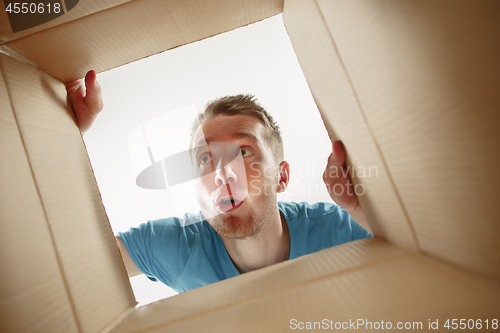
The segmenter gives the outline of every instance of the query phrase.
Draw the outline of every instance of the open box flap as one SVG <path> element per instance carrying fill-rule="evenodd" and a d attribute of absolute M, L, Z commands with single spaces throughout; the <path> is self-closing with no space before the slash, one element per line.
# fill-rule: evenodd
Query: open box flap
<path fill-rule="evenodd" d="M 64 82 L 83 77 L 90 68 L 99 72 L 111 69 L 181 45 L 186 44 L 224 32 L 282 13 L 283 0 L 257 0 L 247 1 L 219 0 L 215 1 L 195 0 L 180 1 L 174 0 L 135 0 L 85 17 L 0 45 L 0 51 L 34 66 L 39 69 Z"/>
<path fill-rule="evenodd" d="M 19 153 L 24 153 L 29 162 L 29 172 L 25 181 L 32 180 L 36 189 L 32 194 L 38 207 L 29 205 L 30 201 L 21 201 L 23 208 L 17 218 L 23 222 L 24 230 L 31 234 L 31 228 L 42 228 L 41 237 L 48 233 L 52 239 L 44 245 L 56 252 L 58 268 L 52 271 L 54 275 L 54 287 L 63 280 L 62 287 L 69 302 L 80 332 L 98 332 L 120 319 L 136 304 L 125 269 L 106 215 L 81 135 L 70 112 L 66 106 L 66 90 L 62 83 L 32 67 L 0 54 L 3 77 L 10 100 L 4 104 L 11 105 L 23 146 Z M 30 294 L 35 303 L 52 299 L 51 289 L 46 289 L 47 296 Z M 6 185 L 13 187 L 20 186 L 15 177 L 7 180 Z M 12 288 L 25 280 L 20 278 L 17 283 L 13 282 Z M 40 211 L 44 214 L 39 217 L 31 216 Z M 30 284 L 37 280 L 37 276 L 31 276 Z M 7 164 L 16 169 L 18 164 Z M 36 253 L 31 253 L 32 258 L 38 258 Z M 12 142 L 19 141 L 14 134 Z M 43 226 L 38 225 L 46 219 Z"/>
<path fill-rule="evenodd" d="M 300 321 L 304 330 L 306 322 L 318 322 L 326 325 L 315 329 L 336 329 L 335 323 L 361 320 L 375 322 L 390 322 L 394 330 L 399 322 L 422 322 L 421 329 L 428 330 L 429 320 L 439 320 L 442 329 L 446 318 L 495 318 L 500 292 L 499 286 L 472 275 L 458 271 L 428 258 L 420 253 L 401 249 L 384 241 L 373 239 L 363 239 L 320 251 L 312 254 L 206 286 L 136 309 L 115 328 L 111 333 L 166 332 L 195 332 L 201 329 L 206 332 L 283 332 L 298 328 Z M 369 326 L 360 325 L 359 329 L 371 331 Z"/>
<path fill-rule="evenodd" d="M 2 190 L 0 194 L 0 220 L 2 224 L 2 231 L 0 235 L 0 260 L 1 264 L 0 275 L 0 332 L 24 332 L 29 330 L 43 332 L 78 332 L 78 326 L 71 301 L 68 295 L 60 265 L 60 259 L 54 246 L 53 239 L 33 175 L 29 157 L 26 153 L 13 110 L 3 75 L 0 79 L 0 143 L 2 155 L 0 159 L 0 182 Z M 0 70 L 3 74 L 5 57 L 1 57 Z"/>
<path fill-rule="evenodd" d="M 46 30 L 62 25 L 69 22 L 74 21 L 89 15 L 109 9 L 134 0 L 73 0 L 69 1 L 63 0 L 61 1 L 63 15 L 39 25 L 31 28 L 13 33 L 4 1 L 0 2 L 0 45 L 18 39 Z M 49 10 L 55 11 L 51 5 L 49 9 L 47 1 L 44 1 L 43 9 L 40 8 L 41 1 L 35 5 L 37 5 L 36 11 L 45 11 L 46 14 Z M 77 3 L 72 8 L 68 9 L 73 3 Z M 22 7 L 22 2 L 19 2 L 19 7 Z M 58 1 L 51 1 L 52 5 Z M 11 4 L 11 10 L 14 11 L 13 7 Z M 31 12 L 35 11 L 32 6 Z M 15 1 L 11 1 L 11 3 L 15 3 Z"/>
<path fill-rule="evenodd" d="M 407 233 L 401 223 L 406 224 L 415 236 L 417 246 L 425 253 L 498 280 L 500 276 L 500 243 L 497 239 L 500 229 L 496 207 L 499 200 L 500 168 L 500 113 L 498 109 L 500 102 L 500 38 L 500 3 L 496 1 L 444 1 L 422 2 L 400 1 L 286 1 L 284 19 L 309 85 L 332 135 L 344 140 L 350 160 L 356 165 L 380 165 L 385 174 L 371 183 L 366 182 L 368 196 L 360 198 L 369 218 L 374 222 L 375 235 L 380 236 L 399 246 L 409 246 Z M 380 191 L 385 184 L 393 186 Z"/>

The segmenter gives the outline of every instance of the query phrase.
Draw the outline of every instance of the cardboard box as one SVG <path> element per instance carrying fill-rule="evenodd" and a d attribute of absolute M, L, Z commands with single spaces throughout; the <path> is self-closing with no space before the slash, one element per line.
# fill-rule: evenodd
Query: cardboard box
<path fill-rule="evenodd" d="M 500 222 L 497 214 L 500 159 L 500 63 L 500 3 L 495 0 L 468 1 L 310 0 L 263 1 L 200 0 L 176 1 L 144 0 L 122 1 L 82 0 L 73 10 L 51 22 L 14 34 L 10 30 L 3 6 L 0 14 L 0 141 L 2 156 L 0 164 L 0 220 L 2 225 L 0 259 L 0 332 L 187 332 L 196 331 L 280 332 L 296 329 L 377 329 L 409 325 L 412 329 L 447 328 L 443 325 L 482 323 L 481 329 L 493 328 L 500 318 Z M 216 283 L 138 309 L 109 225 L 81 136 L 70 111 L 66 108 L 64 83 L 83 76 L 89 68 L 103 71 L 182 45 L 267 18 L 280 12 L 314 97 L 332 139 L 344 140 L 350 165 L 377 165 L 379 178 L 352 178 L 368 190 L 360 199 L 376 238 L 356 241 Z"/>

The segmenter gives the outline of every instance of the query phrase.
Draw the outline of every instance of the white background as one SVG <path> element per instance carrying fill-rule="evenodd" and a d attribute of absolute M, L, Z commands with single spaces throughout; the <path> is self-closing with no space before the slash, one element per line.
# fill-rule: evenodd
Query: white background
<path fill-rule="evenodd" d="M 139 126 L 156 117 L 161 117 L 166 125 L 159 126 L 166 144 L 178 147 L 188 147 L 188 131 L 192 117 L 188 110 L 202 111 L 207 102 L 222 96 L 244 93 L 254 94 L 267 111 L 275 118 L 282 130 L 286 159 L 291 164 L 290 185 L 286 192 L 277 197 L 281 201 L 332 202 L 325 189 L 321 177 L 331 150 L 331 143 L 297 60 L 284 26 L 281 15 L 204 40 L 181 47 L 99 74 L 98 79 L 102 87 L 105 107 L 93 126 L 84 137 L 103 201 L 114 232 L 124 231 L 148 220 L 181 215 L 185 213 L 172 199 L 172 195 L 167 190 L 144 190 L 135 185 L 136 170 L 143 162 L 130 157 L 129 136 Z M 171 289 L 159 283 L 151 282 L 143 275 L 131 279 L 136 297 L 141 305 L 172 295 Z M 196 197 L 185 202 L 196 208 Z"/>

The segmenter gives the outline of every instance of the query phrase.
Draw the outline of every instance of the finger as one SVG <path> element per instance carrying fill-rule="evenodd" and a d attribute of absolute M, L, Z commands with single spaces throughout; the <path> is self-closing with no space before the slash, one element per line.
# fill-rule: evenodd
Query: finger
<path fill-rule="evenodd" d="M 354 190 L 352 182 L 351 182 L 347 171 L 343 168 L 339 168 L 334 170 L 330 169 L 330 176 L 325 179 L 325 183 L 328 192 L 331 198 L 339 205 L 346 209 L 350 209 L 355 208 L 358 203 L 358 200 Z"/>
<path fill-rule="evenodd" d="M 87 73 L 85 77 L 86 94 L 85 99 L 85 103 L 92 114 L 96 115 L 100 113 L 103 108 L 103 104 L 101 92 L 101 88 L 97 80 L 96 72 L 92 70 Z"/>
<path fill-rule="evenodd" d="M 66 88 L 69 100 L 72 107 L 74 108 L 83 103 L 83 99 L 85 95 L 85 90 L 83 82 L 83 79 L 79 79 L 70 82 L 66 84 Z"/>
<path fill-rule="evenodd" d="M 342 175 L 335 183 L 331 185 L 327 185 L 327 189 L 332 199 L 339 205 L 345 208 L 345 209 L 349 209 L 353 208 L 357 205 L 358 201 L 357 197 L 354 191 L 353 185 L 350 180 L 348 176 L 346 177 Z"/>
<path fill-rule="evenodd" d="M 345 185 L 350 179 L 350 177 L 348 171 L 344 166 L 340 166 L 332 164 L 329 164 L 325 170 L 324 174 L 323 175 L 323 180 L 325 184 L 329 187 L 333 186 L 336 184 L 340 184 Z"/>
<path fill-rule="evenodd" d="M 332 152 L 329 157 L 323 178 L 324 182 L 328 185 L 332 185 L 336 182 L 341 178 L 345 178 L 346 171 L 344 169 L 345 158 L 345 154 L 344 149 L 340 141 L 335 141 L 332 145 Z"/>
<path fill-rule="evenodd" d="M 324 181 L 327 187 L 328 192 L 333 200 L 339 205 L 347 209 L 354 209 L 358 205 L 358 201 L 353 189 L 353 185 L 348 174 L 348 169 L 345 168 L 345 164 L 346 156 L 344 148 L 341 141 L 335 141 L 332 145 L 332 154 L 329 156 L 328 163 L 323 176 Z"/>
<path fill-rule="evenodd" d="M 345 153 L 345 151 L 343 145 L 341 141 L 334 141 L 332 147 L 334 157 L 335 161 L 337 164 L 335 165 L 344 165 L 346 156 Z"/>
<path fill-rule="evenodd" d="M 67 83 L 66 86 L 66 88 L 68 93 L 72 92 L 76 88 L 83 83 L 83 81 L 82 79 L 78 79 Z"/>

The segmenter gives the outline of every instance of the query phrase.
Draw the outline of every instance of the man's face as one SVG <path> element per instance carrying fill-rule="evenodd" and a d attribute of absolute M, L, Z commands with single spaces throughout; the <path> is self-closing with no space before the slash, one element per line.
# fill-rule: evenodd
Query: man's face
<path fill-rule="evenodd" d="M 276 208 L 279 177 L 278 163 L 274 160 L 273 153 L 266 137 L 265 126 L 256 118 L 244 115 L 218 116 L 206 122 L 198 128 L 194 135 L 193 164 L 193 169 L 200 177 L 194 181 L 198 201 L 204 216 L 221 237 L 232 238 L 245 238 L 255 236 L 273 213 Z"/>

